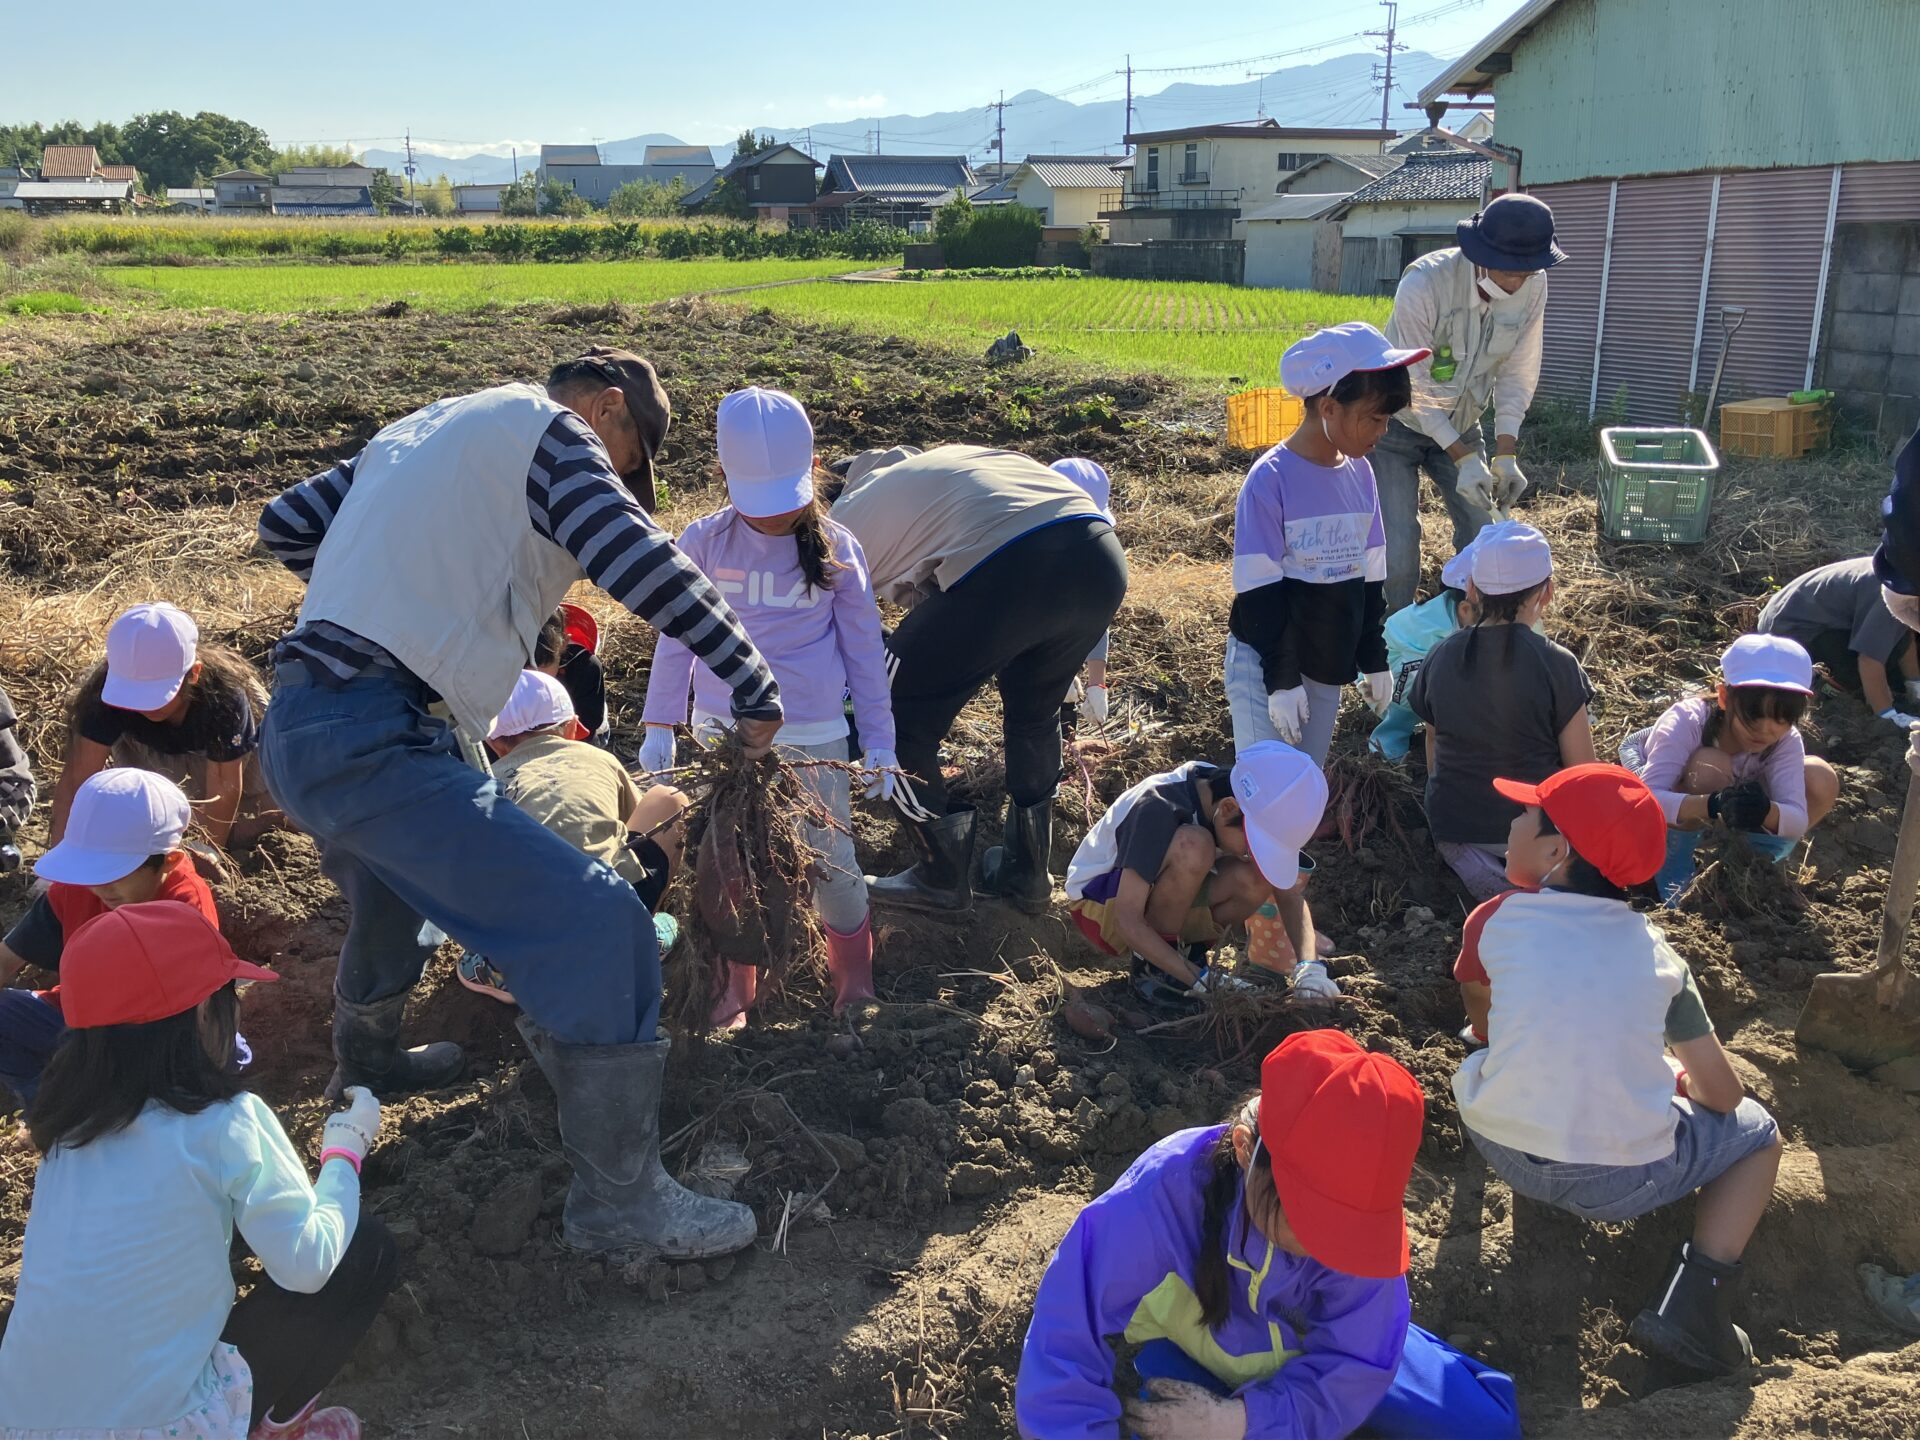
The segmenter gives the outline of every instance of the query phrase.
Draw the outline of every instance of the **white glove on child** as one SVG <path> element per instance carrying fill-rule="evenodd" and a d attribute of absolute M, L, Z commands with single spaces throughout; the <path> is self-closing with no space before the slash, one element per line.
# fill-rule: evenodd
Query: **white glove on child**
<path fill-rule="evenodd" d="M 373 1093 L 364 1086 L 351 1086 L 344 1091 L 349 1109 L 331 1116 L 324 1122 L 321 1151 L 338 1150 L 347 1152 L 362 1161 L 373 1147 L 380 1126 L 381 1108 Z"/>
<path fill-rule="evenodd" d="M 1291 992 L 1302 999 L 1312 1001 L 1328 1001 L 1339 997 L 1342 992 L 1329 974 L 1323 962 L 1317 959 L 1297 960 L 1291 974 Z"/>
<path fill-rule="evenodd" d="M 863 796 L 868 801 L 892 802 L 895 798 L 902 777 L 897 772 L 899 763 L 897 755 L 891 750 L 876 748 L 867 750 L 861 764 L 865 772 Z"/>
<path fill-rule="evenodd" d="M 1246 1408 L 1240 1398 L 1218 1396 L 1199 1384 L 1157 1376 L 1148 1382 L 1148 1400 L 1130 1396 L 1123 1404 L 1125 1428 L 1142 1440 L 1243 1440 L 1247 1433 Z"/>
<path fill-rule="evenodd" d="M 1907 754 L 1907 763 L 1909 767 L 1916 775 L 1920 775 L 1920 728 L 1909 728 L 1909 746 Z"/>
<path fill-rule="evenodd" d="M 1476 509 L 1490 510 L 1498 503 L 1501 483 L 1494 474 L 1483 453 L 1473 452 L 1457 463 L 1456 492 Z"/>
<path fill-rule="evenodd" d="M 638 762 L 641 769 L 649 773 L 659 773 L 669 771 L 673 768 L 675 760 L 675 733 L 670 725 L 647 724 L 644 739 L 638 753 Z"/>
<path fill-rule="evenodd" d="M 1109 714 L 1109 690 L 1104 684 L 1088 684 L 1077 708 L 1082 719 L 1096 725 L 1105 724 Z"/>
<path fill-rule="evenodd" d="M 1268 712 L 1270 720 L 1281 739 L 1289 744 L 1298 744 L 1309 717 L 1309 701 L 1304 685 L 1269 693 Z"/>
<path fill-rule="evenodd" d="M 1367 672 L 1363 678 L 1364 687 L 1369 706 L 1377 716 L 1384 717 L 1393 700 L 1394 680 L 1390 671 Z"/>
<path fill-rule="evenodd" d="M 1516 455 L 1496 455 L 1491 462 L 1491 469 L 1497 481 L 1496 501 L 1503 507 L 1510 507 L 1528 490 L 1529 482 L 1519 467 Z"/>
<path fill-rule="evenodd" d="M 1253 987 L 1249 982 L 1238 977 L 1206 966 L 1201 970 L 1198 977 L 1187 993 L 1191 996 L 1198 997 L 1210 994 L 1240 993 L 1250 991 Z"/>

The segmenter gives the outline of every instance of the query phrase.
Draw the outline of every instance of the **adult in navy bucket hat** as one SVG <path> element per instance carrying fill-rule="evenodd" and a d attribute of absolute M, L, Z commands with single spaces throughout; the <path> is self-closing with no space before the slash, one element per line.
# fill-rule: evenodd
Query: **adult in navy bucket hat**
<path fill-rule="evenodd" d="M 1517 458 L 1518 436 L 1538 383 L 1547 295 L 1545 271 L 1567 257 L 1554 242 L 1554 218 L 1547 204 L 1527 194 L 1500 195 L 1457 228 L 1458 245 L 1420 257 L 1403 272 L 1385 334 L 1394 347 L 1431 350 L 1431 358 L 1411 368 L 1413 403 L 1394 418 L 1372 455 L 1387 543 L 1386 607 L 1395 611 L 1413 601 L 1420 577 L 1419 487 L 1422 470 L 1438 485 L 1452 520 L 1454 549 L 1463 550 L 1498 511 L 1504 516 L 1528 487 Z M 1491 458 L 1479 422 L 1490 402 L 1496 411 L 1496 435 Z"/>

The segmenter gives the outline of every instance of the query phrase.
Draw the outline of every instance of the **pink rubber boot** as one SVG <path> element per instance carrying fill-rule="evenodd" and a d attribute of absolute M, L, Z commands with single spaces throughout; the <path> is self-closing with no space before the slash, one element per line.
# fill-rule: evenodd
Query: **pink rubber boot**
<path fill-rule="evenodd" d="M 747 1023 L 747 1013 L 757 994 L 758 971 L 756 967 L 729 963 L 727 987 L 716 1002 L 709 1021 L 712 1028 L 732 1031 L 744 1028 Z"/>
<path fill-rule="evenodd" d="M 843 934 L 823 924 L 828 952 L 828 965 L 835 989 L 833 1012 L 837 1017 L 854 1003 L 877 1000 L 873 987 L 873 940 L 870 913 L 853 932 Z"/>
<path fill-rule="evenodd" d="M 331 1407 L 316 1411 L 317 1397 L 312 1400 L 290 1421 L 275 1421 L 269 1413 L 251 1432 L 249 1440 L 362 1440 L 362 1423 L 354 1412 L 343 1407 Z"/>

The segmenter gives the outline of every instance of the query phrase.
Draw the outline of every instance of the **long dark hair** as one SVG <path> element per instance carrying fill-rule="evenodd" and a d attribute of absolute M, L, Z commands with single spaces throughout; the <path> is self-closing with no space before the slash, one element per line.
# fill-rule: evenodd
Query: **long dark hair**
<path fill-rule="evenodd" d="M 1484 625 L 1507 626 L 1504 636 L 1503 662 L 1511 662 L 1520 624 L 1519 613 L 1552 582 L 1550 577 L 1520 591 L 1490 596 L 1474 587 L 1479 597 L 1479 608 L 1469 628 L 1468 646 L 1476 644 L 1479 639 L 1477 632 Z"/>
<path fill-rule="evenodd" d="M 1701 745 L 1716 746 L 1729 718 L 1750 729 L 1762 721 L 1775 721 L 1797 726 L 1808 708 L 1809 697 L 1799 692 L 1764 686 L 1728 686 L 1728 707 L 1722 708 L 1717 693 L 1707 695 L 1709 713 L 1702 732 Z"/>
<path fill-rule="evenodd" d="M 67 702 L 68 746 L 82 736 L 84 722 L 106 709 L 114 712 L 127 736 L 149 744 L 161 736 L 188 744 L 195 751 L 230 739 L 243 728 L 235 706 L 246 704 L 256 726 L 261 717 L 255 693 L 262 686 L 256 669 L 238 652 L 217 644 L 201 644 L 196 651 L 201 673 L 183 686 L 188 708 L 179 726 L 149 720 L 140 713 L 107 706 L 101 696 L 107 676 L 107 662 L 103 658 L 78 681 Z"/>
<path fill-rule="evenodd" d="M 835 557 L 832 541 L 827 529 L 828 516 L 819 494 L 819 467 L 816 466 L 815 495 L 797 518 L 790 533 L 796 544 L 801 572 L 810 591 L 830 590 L 833 586 L 834 576 L 847 567 Z"/>
<path fill-rule="evenodd" d="M 153 1102 L 190 1116 L 237 1095 L 245 1088 L 237 1075 L 227 1073 L 234 1049 L 237 1002 L 235 986 L 230 982 L 209 999 L 204 1032 L 198 1007 L 156 1022 L 69 1030 L 48 1062 L 26 1119 L 32 1144 L 44 1155 L 59 1143 L 75 1148 L 126 1128 Z"/>
<path fill-rule="evenodd" d="M 1204 1191 L 1200 1245 L 1194 1273 L 1194 1292 L 1200 1304 L 1202 1321 L 1210 1330 L 1218 1330 L 1228 1319 L 1230 1294 L 1227 1221 L 1243 1182 L 1243 1173 L 1233 1147 L 1234 1126 L 1247 1123 L 1257 1130 L 1258 1096 L 1251 1093 L 1235 1107 L 1232 1117 L 1206 1158 L 1208 1170 Z M 1253 1164 L 1271 1179 L 1271 1156 L 1264 1145 L 1257 1146 Z M 1243 1224 L 1249 1222 L 1243 1211 Z"/>
<path fill-rule="evenodd" d="M 1628 892 L 1609 880 L 1575 849 L 1569 840 L 1568 845 L 1570 857 L 1562 873 L 1562 877 L 1552 888 L 1590 897 L 1625 901 L 1629 899 Z M 1539 833 L 1543 836 L 1557 836 L 1561 834 L 1542 808 L 1539 812 Z"/>

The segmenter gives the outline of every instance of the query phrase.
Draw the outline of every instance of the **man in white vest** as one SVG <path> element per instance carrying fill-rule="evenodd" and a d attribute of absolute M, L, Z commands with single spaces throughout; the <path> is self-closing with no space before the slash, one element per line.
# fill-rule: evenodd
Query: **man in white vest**
<path fill-rule="evenodd" d="M 584 1250 L 647 1244 L 676 1259 L 730 1253 L 754 1239 L 752 1210 L 685 1191 L 660 1166 L 658 1109 L 669 1041 L 657 1033 L 661 976 L 652 919 L 631 885 L 505 800 L 489 775 L 464 761 L 459 736 L 483 737 L 533 655 L 539 629 L 574 582 L 587 578 L 690 650 L 729 686 L 738 732 L 750 753 L 765 753 L 782 718 L 776 681 L 725 601 L 650 517 L 654 465 L 672 416 L 653 367 L 631 353 L 598 349 L 554 369 L 545 387 L 515 383 L 436 402 L 381 429 L 357 457 L 286 491 L 263 511 L 259 532 L 264 545 L 309 585 L 296 627 L 275 649 L 276 687 L 262 730 L 261 764 L 277 802 L 321 844 L 324 867 L 353 910 L 336 980 L 334 1087 L 362 1084 L 382 1094 L 432 1088 L 457 1078 L 465 1057 L 449 1042 L 402 1049 L 398 1038 L 406 999 L 443 931 L 499 969 L 523 1011 L 520 1029 L 556 1091 L 563 1145 L 575 1172 L 564 1215 L 564 1239 Z"/>

